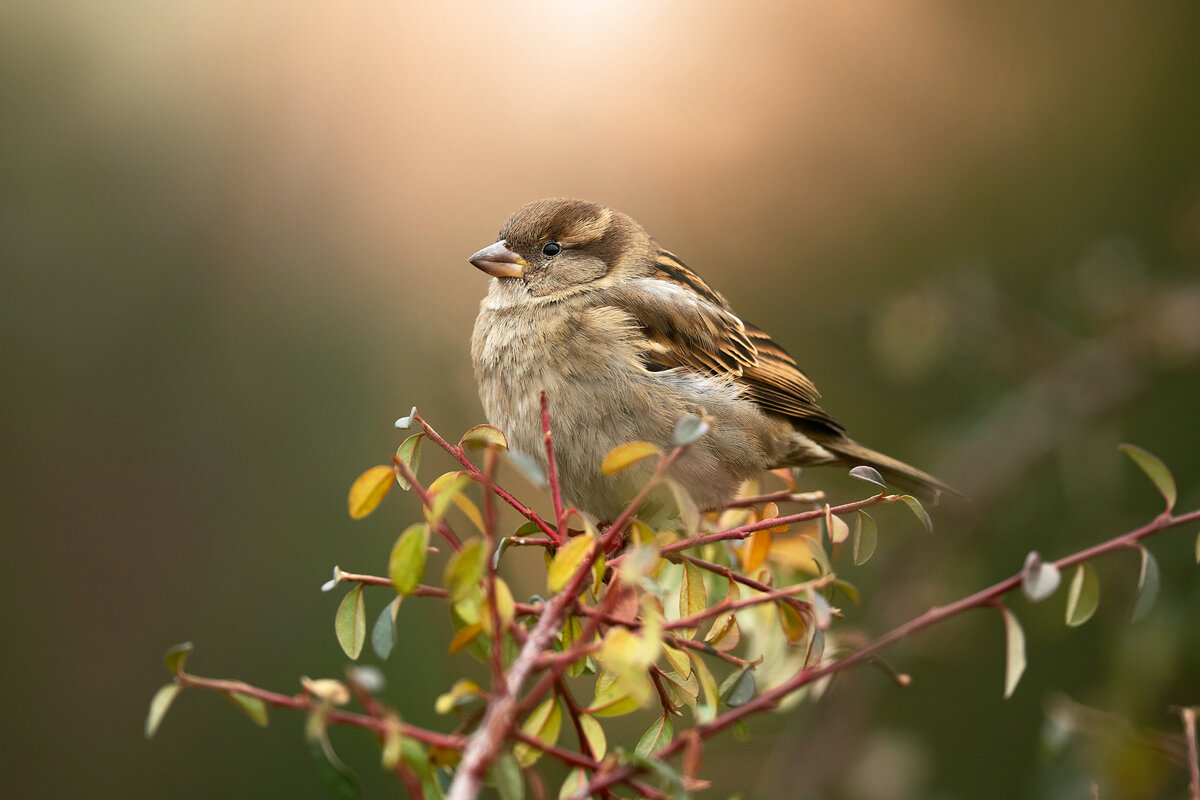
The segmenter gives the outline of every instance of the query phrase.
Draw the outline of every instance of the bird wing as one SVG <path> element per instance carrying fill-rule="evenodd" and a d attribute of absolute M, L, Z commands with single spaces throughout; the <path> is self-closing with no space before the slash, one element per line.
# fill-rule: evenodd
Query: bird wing
<path fill-rule="evenodd" d="M 651 275 L 624 281 L 614 287 L 608 301 L 630 314 L 644 332 L 644 362 L 651 371 L 680 368 L 730 378 L 761 408 L 799 422 L 823 426 L 840 433 L 844 429 L 817 404 L 819 393 L 791 356 L 762 330 L 741 320 L 730 308 L 727 302 L 673 254 L 660 250 Z"/>

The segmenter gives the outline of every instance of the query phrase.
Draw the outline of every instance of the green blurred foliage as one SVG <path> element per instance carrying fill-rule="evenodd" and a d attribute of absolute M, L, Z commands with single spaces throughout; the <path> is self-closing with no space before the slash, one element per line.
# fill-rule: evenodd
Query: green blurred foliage
<path fill-rule="evenodd" d="M 393 452 L 401 437 L 389 426 L 414 403 L 448 434 L 482 421 L 466 356 L 469 331 L 485 282 L 464 261 L 519 203 L 551 194 L 584 195 L 630 212 L 795 354 L 856 438 L 932 470 L 974 497 L 973 504 L 935 509 L 935 534 L 926 536 L 903 511 L 881 515 L 877 556 L 850 574 L 867 601 L 848 622 L 873 633 L 1016 571 L 1031 548 L 1051 558 L 1139 524 L 1158 511 L 1156 492 L 1115 449 L 1128 440 L 1160 455 L 1175 472 L 1183 511 L 1200 504 L 1200 85 L 1200 8 L 1188 2 L 979 6 L 935 1 L 879 5 L 527 2 L 492 8 L 467 4 L 108 3 L 10 3 L 0 15 L 0 238 L 8 554 L 5 637 L 8 791 L 16 797 L 325 797 L 302 744 L 303 720 L 278 711 L 264 732 L 216 697 L 181 696 L 151 744 L 140 736 L 147 702 L 162 681 L 161 651 L 182 638 L 198 643 L 189 668 L 293 692 L 301 675 L 340 677 L 345 661 L 332 631 L 337 598 L 316 591 L 333 564 L 383 574 L 390 545 L 419 509 L 396 492 L 370 520 L 352 525 L 344 510 L 349 481 Z M 1002 701 L 1003 641 L 999 615 L 972 615 L 895 647 L 891 660 L 915 680 L 905 691 L 869 670 L 840 676 L 822 704 L 752 723 L 747 743 L 725 738 L 706 755 L 719 789 L 754 796 L 863 799 L 1084 796 L 1092 780 L 1111 798 L 1181 796 L 1183 771 L 1134 732 L 1180 730 L 1168 706 L 1200 703 L 1200 588 L 1188 532 L 1150 541 L 1164 572 L 1159 604 L 1145 621 L 1127 624 L 1138 569 L 1135 552 L 1096 564 L 1103 590 L 1097 616 L 1078 630 L 1062 625 L 1065 589 L 1039 607 L 1013 602 L 1029 637 L 1029 667 L 1013 699 Z M 468 666 L 446 655 L 447 622 L 413 600 L 401 605 L 387 697 L 414 723 L 438 725 L 432 702 Z M 334 731 L 334 743 L 374 796 L 396 794 L 366 733 Z M 1057 750 L 1042 742 L 1049 707 L 1082 727 Z M 804 481 L 848 497 L 863 485 L 815 472 Z M 378 613 L 383 595 L 367 593 L 367 619 Z"/>

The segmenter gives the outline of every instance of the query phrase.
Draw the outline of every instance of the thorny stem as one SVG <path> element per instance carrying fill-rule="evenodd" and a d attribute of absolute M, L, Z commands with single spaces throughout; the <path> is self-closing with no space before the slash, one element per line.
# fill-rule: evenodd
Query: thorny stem
<path fill-rule="evenodd" d="M 414 417 L 420 424 L 423 430 L 435 443 L 449 454 L 463 466 L 471 477 L 477 481 L 481 480 L 482 476 L 481 470 L 471 460 L 467 458 L 461 447 L 451 444 L 444 438 L 418 414 Z M 492 491 L 527 519 L 539 527 L 541 531 L 553 540 L 557 541 L 557 532 L 535 512 L 498 484 L 493 483 Z"/>
<path fill-rule="evenodd" d="M 772 708 L 793 692 L 824 677 L 872 659 L 877 652 L 899 640 L 971 609 L 992 606 L 1002 597 L 1020 586 L 1023 575 L 1018 573 L 987 588 L 945 606 L 938 606 L 899 626 L 846 657 L 814 668 L 805 668 L 790 679 L 746 703 L 678 736 L 654 755 L 664 760 L 678 754 L 686 745 L 690 735 L 704 739 L 721 732 L 746 717 Z M 1200 520 L 1200 509 L 1176 516 L 1165 512 L 1143 526 L 1053 562 L 1060 571 L 1099 556 L 1132 546 L 1142 539 L 1158 532 Z M 639 768 L 627 766 L 595 778 L 581 795 L 585 797 L 617 782 L 623 781 L 639 772 Z"/>

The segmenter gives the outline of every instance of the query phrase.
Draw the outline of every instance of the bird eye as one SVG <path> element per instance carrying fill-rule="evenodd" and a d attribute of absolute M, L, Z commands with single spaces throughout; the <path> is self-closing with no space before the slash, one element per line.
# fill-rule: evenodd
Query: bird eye
<path fill-rule="evenodd" d="M 543 254 L 548 257 L 553 257 L 559 254 L 563 248 L 558 242 L 549 242 L 542 249 Z"/>

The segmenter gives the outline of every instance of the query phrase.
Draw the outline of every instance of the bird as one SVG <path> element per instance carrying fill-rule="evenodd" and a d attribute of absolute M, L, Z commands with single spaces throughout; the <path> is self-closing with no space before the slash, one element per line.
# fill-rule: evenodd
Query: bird
<path fill-rule="evenodd" d="M 522 206 L 502 225 L 495 242 L 470 255 L 469 263 L 492 277 L 474 326 L 470 352 L 486 419 L 506 435 L 509 446 L 547 467 L 539 393 L 549 396 L 555 456 L 563 499 L 602 522 L 616 519 L 655 469 L 649 460 L 609 476 L 600 469 L 605 455 L 621 444 L 643 440 L 670 451 L 677 422 L 687 415 L 701 415 L 711 427 L 671 465 L 669 476 L 701 509 L 718 509 L 734 497 L 745 480 L 769 469 L 829 465 L 874 467 L 888 481 L 909 488 L 934 503 L 943 493 L 960 494 L 932 475 L 857 442 L 818 404 L 819 392 L 792 357 L 764 331 L 737 315 L 727 301 L 671 251 L 665 249 L 630 216 L 600 204 L 572 198 L 548 198 Z M 675 501 L 661 496 L 646 499 L 638 515 L 670 517 Z"/>

